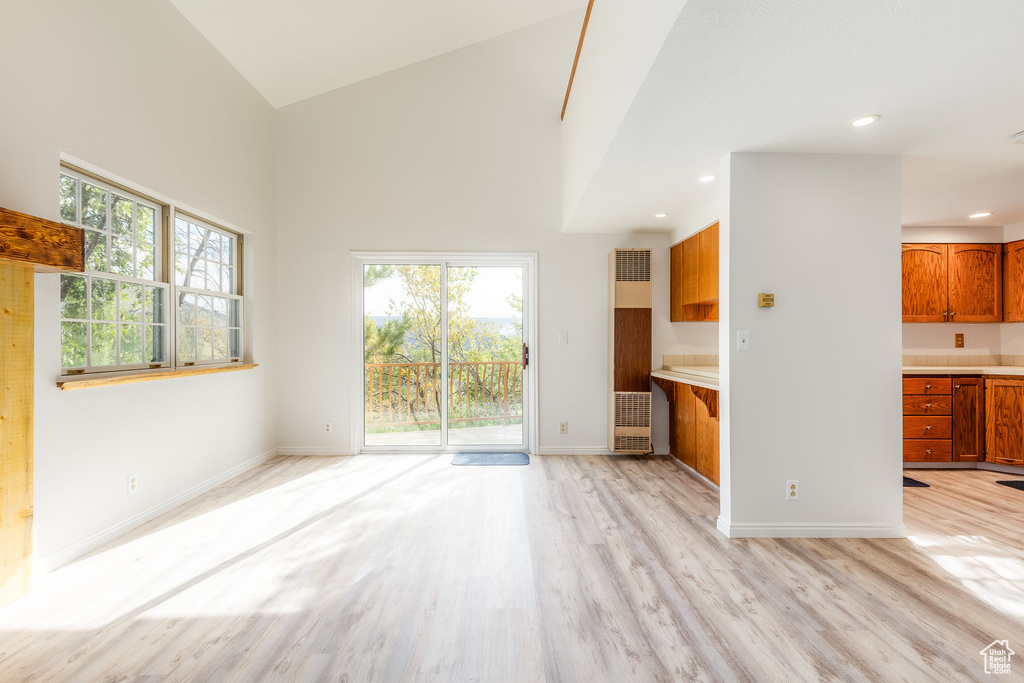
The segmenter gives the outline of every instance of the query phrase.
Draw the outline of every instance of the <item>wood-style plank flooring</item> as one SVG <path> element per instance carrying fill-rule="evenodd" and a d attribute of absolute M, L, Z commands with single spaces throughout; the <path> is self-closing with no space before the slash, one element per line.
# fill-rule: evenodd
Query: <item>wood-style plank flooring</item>
<path fill-rule="evenodd" d="M 446 456 L 280 457 L 187 504 L 48 577 L 32 595 L 0 611 L 0 681 L 724 681 L 987 681 L 979 651 L 995 639 L 1008 639 L 1020 658 L 1010 679 L 1024 678 L 1024 493 L 993 484 L 1010 476 L 978 471 L 920 471 L 909 473 L 933 487 L 904 490 L 910 540 L 728 540 L 716 531 L 717 490 L 668 459 L 595 456 L 534 457 L 529 467 L 451 467 Z"/>

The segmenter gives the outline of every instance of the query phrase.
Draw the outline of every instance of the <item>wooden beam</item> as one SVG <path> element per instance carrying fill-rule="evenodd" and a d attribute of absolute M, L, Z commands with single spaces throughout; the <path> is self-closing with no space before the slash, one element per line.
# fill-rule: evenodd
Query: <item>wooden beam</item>
<path fill-rule="evenodd" d="M 34 293 L 34 274 L 32 265 L 0 261 L 0 607 L 26 594 L 31 590 L 33 572 L 33 489 Z"/>
<path fill-rule="evenodd" d="M 84 230 L 7 209 L 0 208 L 0 260 L 17 262 L 33 265 L 36 272 L 84 271 Z"/>
<path fill-rule="evenodd" d="M 560 119 L 564 120 L 565 113 L 567 108 L 568 101 L 579 60 L 593 5 L 594 0 L 589 0 L 573 64 L 561 112 Z"/>

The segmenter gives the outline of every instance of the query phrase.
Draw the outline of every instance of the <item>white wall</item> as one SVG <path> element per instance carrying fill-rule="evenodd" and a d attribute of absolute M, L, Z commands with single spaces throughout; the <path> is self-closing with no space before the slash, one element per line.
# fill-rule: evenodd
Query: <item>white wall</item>
<path fill-rule="evenodd" d="M 721 322 L 723 496 L 719 528 L 731 536 L 905 536 L 902 518 L 900 287 L 900 160 L 897 156 L 776 154 L 733 154 L 722 167 L 723 197 L 720 257 L 723 282 Z M 734 339 L 738 330 L 749 330 L 750 350 L 736 352 Z M 801 494 L 796 502 L 785 499 L 786 480 L 799 480 Z M 757 308 L 757 292 L 775 292 L 775 308 Z"/>
<path fill-rule="evenodd" d="M 606 441 L 607 253 L 616 246 L 655 246 L 665 251 L 655 261 L 656 291 L 667 290 L 667 244 L 665 235 L 566 235 L 561 232 L 561 132 L 559 112 L 567 74 L 553 65 L 571 64 L 581 17 L 570 14 L 281 109 L 278 113 L 279 339 L 281 353 L 280 412 L 281 446 L 288 453 L 348 453 L 351 441 L 352 392 L 361 379 L 352 376 L 353 333 L 351 251 L 522 251 L 539 253 L 539 347 L 533 355 L 539 369 L 539 442 L 542 452 L 604 452 Z M 569 331 L 569 345 L 557 345 L 558 330 Z M 558 435 L 558 422 L 569 421 L 569 434 Z M 335 425 L 331 434 L 323 431 L 325 421 Z"/>
<path fill-rule="evenodd" d="M 59 372 L 59 275 L 36 276 L 35 525 L 37 566 L 45 571 L 142 522 L 168 501 L 178 500 L 212 479 L 235 470 L 274 448 L 276 441 L 273 401 L 274 239 L 273 110 L 174 8 L 160 0 L 108 0 L 86 3 L 43 1 L 4 4 L 4 38 L 0 43 L 0 77 L 5 99 L 0 111 L 0 206 L 58 220 L 58 166 L 63 152 L 252 232 L 250 243 L 252 307 L 247 313 L 258 370 L 66 392 L 55 389 Z M 139 492 L 129 498 L 125 484 L 129 473 L 139 474 Z"/>
<path fill-rule="evenodd" d="M 613 138 L 687 0 L 649 0 L 639 3 L 628 0 L 611 0 L 595 3 L 580 56 L 564 120 L 563 154 L 562 225 L 568 226 Z M 577 36 L 582 25 L 582 14 L 576 24 Z M 572 64 L 572 55 L 568 60 L 551 64 Z"/>

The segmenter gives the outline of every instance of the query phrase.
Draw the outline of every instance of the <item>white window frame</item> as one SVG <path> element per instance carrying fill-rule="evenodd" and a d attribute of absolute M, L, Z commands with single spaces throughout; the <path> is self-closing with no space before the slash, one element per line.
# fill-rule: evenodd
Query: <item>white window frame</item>
<path fill-rule="evenodd" d="M 251 362 L 251 342 L 245 322 L 249 293 L 245 275 L 250 256 L 246 246 L 246 239 L 250 232 L 165 196 L 147 189 L 65 153 L 61 153 L 57 183 L 57 212 L 60 217 L 60 175 L 67 175 L 117 194 L 126 195 L 136 201 L 157 209 L 155 231 L 154 281 L 91 270 L 73 274 L 88 278 L 98 277 L 157 287 L 165 290 L 164 313 L 164 363 L 63 368 L 63 343 L 58 344 L 59 352 L 57 359 L 60 376 L 106 375 L 110 376 L 166 372 L 198 366 L 211 367 L 226 367 Z M 231 356 L 229 339 L 229 358 L 191 362 L 178 362 L 178 290 L 238 300 L 238 328 L 239 354 Z M 189 220 L 233 237 L 235 242 L 233 294 L 177 286 L 175 274 L 174 216 L 181 215 Z M 65 318 L 59 309 L 59 320 L 73 322 L 106 322 Z M 91 315 L 91 299 L 87 289 L 87 316 Z M 81 219 L 81 183 L 78 195 L 78 215 Z M 87 361 L 91 353 L 90 338 L 87 336 Z M 82 223 L 64 223 L 85 229 Z M 108 223 L 110 198 L 108 193 Z M 111 240 L 108 236 L 108 255 Z"/>
<path fill-rule="evenodd" d="M 110 227 L 112 212 L 112 196 L 117 194 L 154 210 L 154 243 L 153 280 L 86 268 L 82 273 L 68 273 L 62 274 L 84 277 L 86 285 L 86 319 L 60 317 L 60 322 L 78 322 L 86 324 L 86 362 L 85 366 L 63 367 L 63 357 L 60 363 L 62 376 L 130 371 L 146 369 L 167 368 L 171 366 L 170 337 L 172 326 L 169 309 L 171 289 L 164 276 L 166 272 L 163 255 L 164 248 L 162 236 L 163 223 L 166 207 L 133 190 L 119 186 L 61 164 L 58 177 L 58 194 L 60 187 L 60 176 L 68 176 L 77 180 L 76 209 L 77 222 L 68 222 L 61 217 L 63 223 L 88 231 L 93 229 L 82 224 L 83 183 L 100 188 L 107 193 L 106 208 L 106 225 L 103 231 L 106 241 L 107 264 L 110 264 L 113 235 Z M 93 324 L 112 324 L 118 327 L 115 336 L 115 357 L 120 360 L 121 335 L 119 327 L 124 324 L 139 324 L 145 337 L 145 291 L 146 286 L 162 289 L 164 293 L 164 322 L 159 324 L 164 328 L 163 361 L 158 363 L 145 362 L 133 364 L 91 365 Z M 92 283 L 97 278 L 116 282 L 118 292 L 115 296 L 115 308 L 114 319 L 110 321 L 92 319 Z M 138 323 L 124 323 L 120 318 L 120 286 L 121 282 L 141 285 L 143 293 L 142 312 L 142 321 Z M 133 266 L 136 260 L 135 251 L 139 242 L 137 238 L 137 212 L 133 212 L 132 234 L 133 256 Z"/>
<path fill-rule="evenodd" d="M 171 283 L 172 288 L 174 327 L 174 357 L 176 367 L 187 367 L 230 364 L 241 362 L 245 352 L 245 303 L 243 295 L 236 293 L 242 290 L 241 263 L 243 236 L 183 211 L 175 211 L 168 230 L 168 272 L 174 273 Z M 178 255 L 175 240 L 176 224 L 179 219 L 213 232 L 232 238 L 234 253 L 231 268 L 233 269 L 232 292 L 226 292 L 187 286 L 177 284 L 176 260 Z M 223 357 L 203 360 L 199 358 L 198 349 L 195 359 L 184 360 L 180 355 L 180 326 L 198 330 L 202 326 L 197 322 L 189 326 L 179 323 L 178 294 L 193 294 L 197 296 L 208 296 L 237 302 L 238 310 L 238 325 L 228 325 L 226 329 L 228 333 L 228 354 Z M 230 354 L 232 330 L 237 330 L 239 342 L 239 354 Z"/>

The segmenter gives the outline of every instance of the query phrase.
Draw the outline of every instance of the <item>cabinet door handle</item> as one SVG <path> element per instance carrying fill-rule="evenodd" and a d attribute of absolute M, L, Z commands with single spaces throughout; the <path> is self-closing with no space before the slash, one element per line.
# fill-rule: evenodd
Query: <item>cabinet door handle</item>
<path fill-rule="evenodd" d="M 925 389 L 928 390 L 932 388 L 932 384 L 931 386 L 930 384 L 925 386 Z"/>
<path fill-rule="evenodd" d="M 930 454 L 932 453 L 932 450 L 930 449 L 926 449 L 925 453 Z"/>
<path fill-rule="evenodd" d="M 927 408 L 931 408 L 932 406 L 932 404 L 928 403 L 929 404 L 925 404 L 926 409 Z"/>
<path fill-rule="evenodd" d="M 944 317 L 944 320 L 948 320 L 949 318 L 949 312 L 947 311 L 943 313 Z"/>
<path fill-rule="evenodd" d="M 951 312 L 950 315 L 950 320 L 952 320 L 954 319 L 956 314 L 955 312 Z"/>
<path fill-rule="evenodd" d="M 926 426 L 925 429 L 927 430 L 931 430 L 932 428 L 932 426 Z"/>
<path fill-rule="evenodd" d="M 956 386 L 955 384 L 955 389 L 959 390 L 961 387 L 961 385 L 957 384 Z"/>

